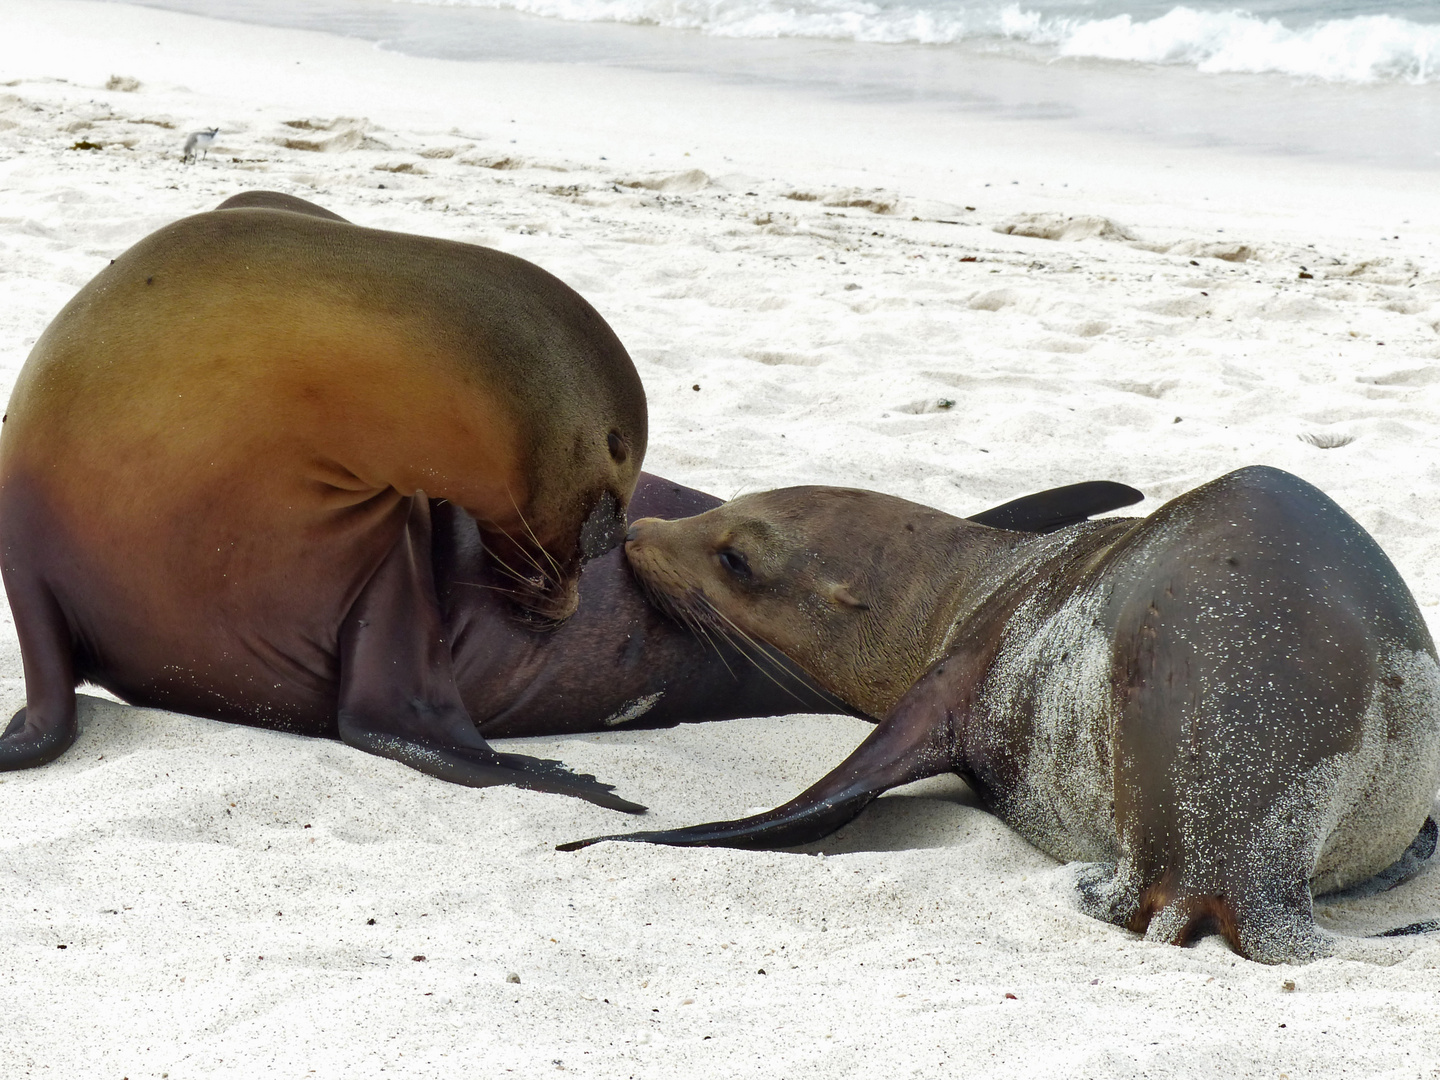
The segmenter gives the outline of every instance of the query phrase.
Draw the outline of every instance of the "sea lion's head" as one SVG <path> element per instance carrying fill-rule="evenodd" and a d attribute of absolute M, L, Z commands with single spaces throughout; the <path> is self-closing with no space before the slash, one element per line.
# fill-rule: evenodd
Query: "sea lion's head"
<path fill-rule="evenodd" d="M 513 469 L 503 504 L 487 507 L 492 513 L 476 513 L 485 542 L 506 574 L 519 582 L 513 596 L 524 611 L 555 621 L 571 616 L 579 602 L 579 567 L 625 540 L 625 513 L 645 456 L 648 422 L 644 388 L 624 345 L 594 308 L 572 288 L 532 263 L 483 248 L 467 248 L 463 257 L 475 261 L 475 278 L 486 287 L 447 309 L 464 312 L 465 321 L 448 329 L 473 350 L 463 361 L 466 376 L 492 394 L 509 433 L 507 443 L 514 452 Z"/>
<path fill-rule="evenodd" d="M 945 601 L 1006 534 L 964 521 L 923 506 L 874 492 L 829 487 L 798 487 L 742 496 L 696 517 L 670 521 L 648 518 L 632 523 L 624 549 L 636 578 L 659 607 L 703 632 L 727 634 L 744 648 L 757 642 L 781 652 L 837 697 L 873 716 L 882 717 L 934 659 L 951 614 Z"/>
<path fill-rule="evenodd" d="M 512 498 L 515 515 L 482 525 L 488 546 L 507 567 L 526 579 L 516 591 L 516 600 L 525 611 L 553 621 L 569 617 L 578 605 L 578 577 L 583 564 L 608 552 L 623 541 L 627 525 L 627 508 L 640 473 L 648 439 L 648 419 L 643 386 L 628 354 L 608 326 L 579 296 L 547 276 L 538 283 L 552 289 L 551 303 L 572 309 L 568 320 L 556 320 L 545 340 L 528 347 L 524 371 L 510 371 L 510 382 L 503 387 L 519 446 L 517 487 L 524 497 Z"/>
<path fill-rule="evenodd" d="M 479 523 L 489 552 L 505 574 L 514 582 L 513 597 L 524 612 L 555 622 L 572 615 L 578 604 L 578 577 L 583 564 L 615 548 L 624 538 L 627 526 L 627 508 L 639 474 L 645 443 L 644 411 L 637 422 L 614 422 L 585 440 L 576 439 L 565 458 L 543 453 L 530 455 L 534 464 L 524 505 L 516 499 L 515 514 Z"/>

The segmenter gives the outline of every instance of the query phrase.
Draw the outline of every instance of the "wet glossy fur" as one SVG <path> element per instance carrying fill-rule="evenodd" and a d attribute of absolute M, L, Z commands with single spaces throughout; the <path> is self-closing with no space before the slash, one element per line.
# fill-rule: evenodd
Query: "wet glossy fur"
<path fill-rule="evenodd" d="M 465 784 L 519 783 L 624 804 L 592 783 L 568 780 L 550 766 L 495 754 L 480 736 L 457 688 L 432 571 L 433 502 L 455 506 L 476 522 L 515 602 L 553 618 L 573 612 L 580 564 L 618 541 L 647 440 L 644 392 L 625 350 L 594 309 L 564 284 L 524 260 L 471 245 L 360 228 L 306 203 L 271 193 L 167 226 L 116 258 L 65 307 L 37 342 L 15 386 L 0 442 L 0 551 L 25 665 L 27 706 L 0 739 L 0 769 L 41 764 L 62 752 L 75 737 L 74 685 L 89 680 L 137 703 L 291 730 L 336 730 L 353 744 Z"/>

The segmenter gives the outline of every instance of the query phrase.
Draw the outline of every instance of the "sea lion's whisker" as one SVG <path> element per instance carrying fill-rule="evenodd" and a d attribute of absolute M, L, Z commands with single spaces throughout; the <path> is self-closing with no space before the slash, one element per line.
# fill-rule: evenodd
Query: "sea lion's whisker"
<path fill-rule="evenodd" d="M 674 596 L 640 575 L 635 575 L 635 581 L 648 600 L 711 647 L 735 679 L 740 677 L 714 638 L 716 634 L 787 694 L 801 700 L 795 692 L 775 678 L 762 660 L 785 670 L 765 649 L 762 645 L 728 619 L 724 617 L 699 589 L 691 589 L 683 596 Z M 744 641 L 761 653 L 758 661 L 744 646 Z M 799 681 L 791 671 L 784 672 Z M 847 706 L 840 706 L 845 712 L 851 709 Z"/>
<path fill-rule="evenodd" d="M 485 544 L 486 554 L 513 577 L 533 590 L 547 591 L 558 587 L 560 582 L 547 568 L 537 561 L 524 545 L 513 544 L 513 549 L 531 565 L 538 578 L 519 573 L 501 559 L 492 544 Z M 496 529 L 494 519 L 485 519 L 483 523 Z M 529 526 L 521 515 L 522 523 L 529 532 Z M 546 558 L 551 558 L 546 551 Z"/>
<path fill-rule="evenodd" d="M 514 549 L 533 569 L 547 585 L 555 583 L 546 567 L 540 563 L 526 547 L 517 544 Z"/>
<path fill-rule="evenodd" d="M 521 574 L 506 563 L 491 550 L 488 554 L 497 571 L 503 575 L 510 578 L 518 583 L 525 584 L 533 580 Z"/>
<path fill-rule="evenodd" d="M 778 671 L 797 683 L 802 681 L 775 654 L 776 650 L 755 638 L 736 624 L 701 593 L 696 592 L 695 597 L 703 609 L 726 624 L 733 633 L 759 653 L 769 663 L 769 667 L 746 651 L 735 638 L 727 634 L 727 640 L 776 686 L 803 704 L 804 700 L 796 691 L 778 679 L 774 672 Z M 850 712 L 852 708 L 822 688 L 817 686 L 823 696 L 843 712 Z"/>
<path fill-rule="evenodd" d="M 545 578 L 538 579 L 522 574 L 510 566 L 492 550 L 487 550 L 487 553 L 500 572 L 509 577 L 520 585 L 528 592 L 543 590 L 548 582 Z"/>
<path fill-rule="evenodd" d="M 738 652 L 745 655 L 724 629 L 710 620 L 703 619 L 694 602 L 695 597 L 693 593 L 683 600 L 669 595 L 655 587 L 647 580 L 636 576 L 636 580 L 646 598 L 660 610 L 679 622 L 713 650 L 735 679 L 739 677 L 729 663 L 724 651 L 714 639 L 712 632 L 718 633 Z"/>
<path fill-rule="evenodd" d="M 493 591 L 512 598 L 519 599 L 519 591 L 515 589 L 506 587 L 491 585 L 475 582 L 452 579 L 451 584 L 486 590 Z"/>
<path fill-rule="evenodd" d="M 854 707 L 818 684 L 810 685 L 793 670 L 793 663 L 779 650 L 755 637 L 736 624 L 702 595 L 701 600 L 714 615 L 725 622 L 768 662 L 770 669 L 750 655 L 735 642 L 737 649 L 777 686 L 798 701 L 804 701 L 791 687 L 780 682 L 771 671 L 778 672 L 806 691 L 817 692 L 840 712 L 849 713 L 854 711 Z"/>
<path fill-rule="evenodd" d="M 731 638 L 724 628 L 716 625 L 710 625 L 691 610 L 683 621 L 714 651 L 734 680 L 738 680 L 738 675 L 728 661 L 724 651 L 711 634 L 717 634 L 743 656 L 744 653 Z"/>
<path fill-rule="evenodd" d="M 712 632 L 717 633 L 734 649 L 753 663 L 753 658 L 749 657 L 733 638 L 726 628 L 716 621 L 713 606 L 708 603 L 698 591 L 692 589 L 683 598 L 670 595 L 652 584 L 648 579 L 636 576 L 636 580 L 648 600 L 663 612 L 678 621 L 713 649 L 734 676 L 734 671 L 724 656 L 724 652 L 713 638 Z"/>
<path fill-rule="evenodd" d="M 557 576 L 556 583 L 557 585 L 559 577 L 563 577 L 563 571 L 559 564 L 538 539 L 507 485 L 506 493 L 512 504 L 518 517 L 526 532 L 537 549 L 543 554 Z M 536 569 L 542 569 L 536 560 L 532 558 L 532 562 L 536 562 Z"/>

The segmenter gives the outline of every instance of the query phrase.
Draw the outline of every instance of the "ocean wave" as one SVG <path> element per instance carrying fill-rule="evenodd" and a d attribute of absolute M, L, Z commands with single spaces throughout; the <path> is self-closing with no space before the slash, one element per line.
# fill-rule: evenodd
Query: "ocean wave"
<path fill-rule="evenodd" d="M 600 21 L 662 26 L 727 37 L 754 38 L 803 37 L 875 43 L 951 44 L 961 42 L 1016 42 L 1039 47 L 1053 56 L 1192 66 L 1203 72 L 1275 73 L 1345 82 L 1402 81 L 1424 83 L 1440 80 L 1440 26 L 1385 14 L 1332 19 L 1297 28 L 1241 10 L 1207 11 L 1180 5 L 1153 19 L 1137 19 L 1128 13 L 1106 18 L 1081 18 L 1027 9 L 1017 3 L 941 0 L 934 5 L 866 0 L 399 0 L 411 3 L 504 9 L 572 21 Z"/>
<path fill-rule="evenodd" d="M 1360 16 L 1321 22 L 1307 28 L 1291 29 L 1275 19 L 1260 19 L 1243 12 L 1204 12 L 1181 6 L 1153 20 L 1136 22 L 1127 15 L 1070 24 L 1055 44 L 1060 55 L 1153 63 L 1192 64 L 1203 72 L 1271 72 L 1349 82 L 1401 80 L 1422 84 L 1440 78 L 1440 26 L 1419 24 L 1389 15 Z"/>

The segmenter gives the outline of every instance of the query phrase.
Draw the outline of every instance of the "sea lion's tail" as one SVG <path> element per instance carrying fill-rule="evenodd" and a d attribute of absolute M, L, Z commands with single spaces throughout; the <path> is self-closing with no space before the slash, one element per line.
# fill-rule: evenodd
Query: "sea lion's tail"
<path fill-rule="evenodd" d="M 935 716 L 936 705 L 925 703 L 893 711 L 844 762 L 792 801 L 765 813 L 746 818 L 671 830 L 609 835 L 558 845 L 556 850 L 573 851 L 604 841 L 633 841 L 679 846 L 712 846 L 757 849 L 785 848 L 821 839 L 853 820 L 871 801 L 890 788 L 950 770 L 953 760 L 950 715 Z"/>

